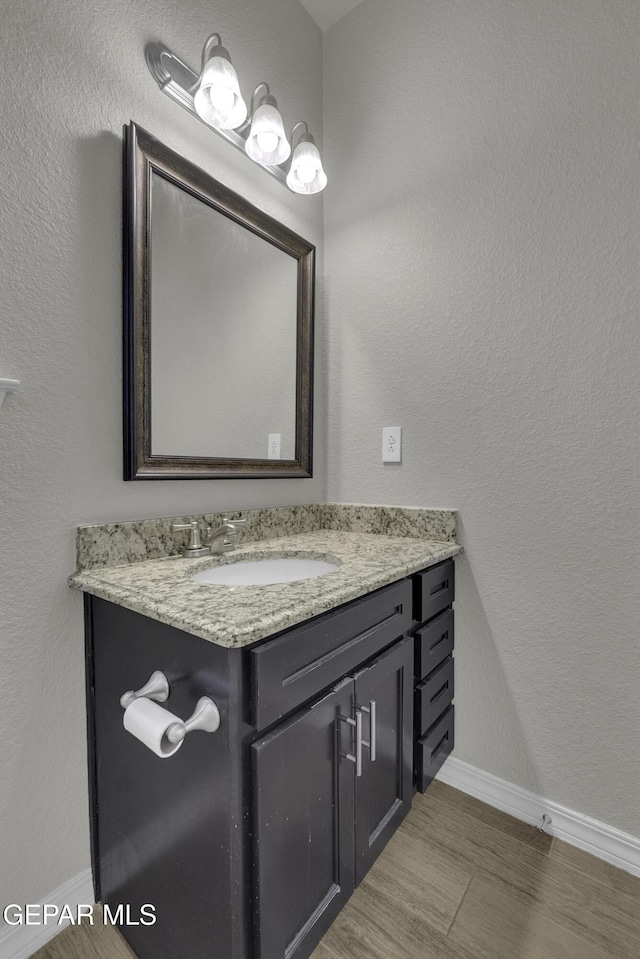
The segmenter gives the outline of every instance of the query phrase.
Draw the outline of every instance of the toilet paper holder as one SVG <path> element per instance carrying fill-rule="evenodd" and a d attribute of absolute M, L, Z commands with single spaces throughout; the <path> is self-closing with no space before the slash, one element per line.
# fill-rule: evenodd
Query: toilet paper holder
<path fill-rule="evenodd" d="M 136 699 L 144 697 L 161 703 L 166 702 L 169 696 L 169 683 L 164 673 L 159 670 L 155 670 L 151 675 L 146 684 L 136 691 L 131 690 L 126 692 L 121 696 L 120 701 L 121 706 L 125 709 Z"/>
<path fill-rule="evenodd" d="M 211 698 L 204 696 L 199 699 L 191 716 L 185 721 L 179 720 L 168 727 L 165 734 L 168 740 L 174 744 L 182 742 L 188 733 L 197 730 L 208 732 L 216 732 L 220 725 L 220 714 L 217 706 Z M 155 670 L 146 684 L 136 691 L 131 690 L 124 693 L 120 699 L 121 706 L 126 710 L 136 699 L 145 698 L 161 703 L 166 702 L 169 696 L 169 683 L 163 671 Z"/>

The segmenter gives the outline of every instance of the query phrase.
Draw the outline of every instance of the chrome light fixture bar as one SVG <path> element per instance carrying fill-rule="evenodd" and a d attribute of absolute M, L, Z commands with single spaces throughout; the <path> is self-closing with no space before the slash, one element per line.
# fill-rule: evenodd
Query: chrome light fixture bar
<path fill-rule="evenodd" d="M 316 145 L 304 120 L 296 123 L 288 140 L 276 101 L 266 83 L 257 84 L 251 99 L 251 113 L 248 117 L 235 70 L 218 34 L 212 34 L 207 40 L 203 49 L 200 75 L 195 73 L 162 43 L 151 44 L 144 50 L 148 68 L 162 91 L 221 137 L 247 155 L 292 192 L 311 194 L 322 191 L 327 181 Z M 290 142 L 300 125 L 307 131 L 300 136 L 292 156 Z"/>

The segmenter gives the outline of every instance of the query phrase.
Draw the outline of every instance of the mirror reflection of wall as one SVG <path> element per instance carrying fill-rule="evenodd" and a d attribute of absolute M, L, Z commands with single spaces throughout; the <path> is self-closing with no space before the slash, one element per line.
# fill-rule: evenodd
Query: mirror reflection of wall
<path fill-rule="evenodd" d="M 266 459 L 269 434 L 281 434 L 280 459 L 291 459 L 295 457 L 297 260 L 154 172 L 152 176 L 151 291 L 151 453 L 157 455 Z"/>

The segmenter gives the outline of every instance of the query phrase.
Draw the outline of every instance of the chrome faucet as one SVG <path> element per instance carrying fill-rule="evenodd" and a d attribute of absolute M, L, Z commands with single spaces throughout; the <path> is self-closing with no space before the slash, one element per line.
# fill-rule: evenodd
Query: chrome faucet
<path fill-rule="evenodd" d="M 231 541 L 236 535 L 238 531 L 237 527 L 245 524 L 246 520 L 230 520 L 224 516 L 223 522 L 219 527 L 214 530 L 208 527 L 204 546 L 208 548 L 211 554 L 215 556 L 220 556 L 225 552 L 235 549 L 235 544 Z"/>
<path fill-rule="evenodd" d="M 200 537 L 199 527 L 197 521 L 184 524 L 172 523 L 173 530 L 190 530 L 189 544 L 184 548 L 182 555 L 186 558 L 194 558 L 207 555 L 221 556 L 225 552 L 235 549 L 235 544 L 230 541 L 238 532 L 237 527 L 245 524 L 246 519 L 230 520 L 225 516 L 221 525 L 214 530 L 207 528 L 207 537 L 203 544 Z"/>

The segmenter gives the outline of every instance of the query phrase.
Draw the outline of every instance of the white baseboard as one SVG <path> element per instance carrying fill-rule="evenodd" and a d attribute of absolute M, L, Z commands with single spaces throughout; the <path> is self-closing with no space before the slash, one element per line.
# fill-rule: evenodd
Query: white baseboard
<path fill-rule="evenodd" d="M 54 921 L 43 925 L 0 925 L 0 959 L 28 959 L 35 952 L 61 931 L 68 922 L 57 925 Z M 91 871 L 88 867 L 77 876 L 66 882 L 40 901 L 40 905 L 48 903 L 57 905 L 60 910 L 68 903 L 75 915 L 75 906 L 81 904 L 94 904 L 94 898 Z M 2 909 L 8 904 L 4 902 Z"/>
<path fill-rule="evenodd" d="M 521 820 L 542 828 L 543 816 L 547 816 L 543 830 L 562 840 L 635 875 L 640 877 L 640 838 L 625 833 L 613 827 L 539 796 L 450 756 L 437 775 L 437 779 Z"/>

